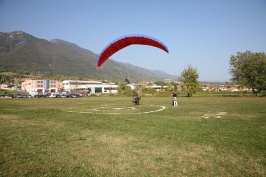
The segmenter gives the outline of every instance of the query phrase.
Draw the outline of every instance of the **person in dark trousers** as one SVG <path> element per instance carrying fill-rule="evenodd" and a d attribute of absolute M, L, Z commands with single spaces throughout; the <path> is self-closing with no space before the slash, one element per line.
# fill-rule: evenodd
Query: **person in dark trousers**
<path fill-rule="evenodd" d="M 135 103 L 135 105 L 139 105 L 140 103 L 140 101 L 141 97 L 139 95 L 137 96 L 133 99 L 133 103 Z"/>

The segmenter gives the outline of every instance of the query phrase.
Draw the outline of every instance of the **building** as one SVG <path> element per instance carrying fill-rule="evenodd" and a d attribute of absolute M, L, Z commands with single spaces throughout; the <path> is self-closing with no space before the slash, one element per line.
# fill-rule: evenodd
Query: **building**
<path fill-rule="evenodd" d="M 26 79 L 21 85 L 21 90 L 28 91 L 26 92 L 33 93 L 38 93 L 42 94 L 47 93 L 58 93 L 58 92 L 60 88 L 60 82 L 53 80 L 35 79 Z"/>
<path fill-rule="evenodd" d="M 90 94 L 108 93 L 112 94 L 116 94 L 118 85 L 116 85 L 113 83 L 108 83 L 110 84 L 103 83 L 100 81 L 89 81 L 71 80 L 64 80 L 62 83 L 62 85 L 64 92 L 73 93 L 80 93 L 81 91 L 85 91 L 85 90 L 90 92 Z"/>
<path fill-rule="evenodd" d="M 143 86 L 140 84 L 127 84 L 127 86 L 128 86 L 132 89 L 130 90 L 135 90 L 141 88 Z"/>
<path fill-rule="evenodd" d="M 150 86 L 146 86 L 146 88 L 150 88 L 155 90 L 158 91 L 162 91 L 162 88 L 164 90 L 168 88 L 168 86 L 152 85 Z"/>

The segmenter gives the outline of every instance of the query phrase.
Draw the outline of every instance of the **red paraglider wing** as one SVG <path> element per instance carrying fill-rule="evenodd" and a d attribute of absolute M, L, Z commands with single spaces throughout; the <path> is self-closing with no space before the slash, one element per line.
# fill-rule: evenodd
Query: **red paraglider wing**
<path fill-rule="evenodd" d="M 97 66 L 100 67 L 101 67 L 106 60 L 115 53 L 120 50 L 130 45 L 135 44 L 143 45 L 147 45 L 151 46 L 156 47 L 163 50 L 168 53 L 169 53 L 168 49 L 167 48 L 163 43 L 156 39 L 143 35 L 129 35 L 127 36 L 121 37 L 115 40 L 105 47 L 103 51 L 101 53 L 98 58 Z"/>

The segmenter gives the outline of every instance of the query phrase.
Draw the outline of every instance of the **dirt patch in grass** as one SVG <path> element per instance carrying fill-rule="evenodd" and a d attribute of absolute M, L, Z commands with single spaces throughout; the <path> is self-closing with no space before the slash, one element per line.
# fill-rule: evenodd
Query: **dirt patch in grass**
<path fill-rule="evenodd" d="M 220 112 L 216 113 L 207 113 L 200 117 L 198 118 L 205 118 L 203 119 L 214 118 L 221 118 L 227 115 L 227 112 Z"/>
<path fill-rule="evenodd" d="M 70 152 L 74 158 L 76 163 L 83 162 L 83 165 L 93 165 L 93 169 L 99 176 L 107 174 L 117 176 L 136 176 L 139 174 L 145 174 L 155 176 L 162 176 L 166 174 L 170 176 L 175 176 L 197 174 L 204 174 L 207 170 L 209 175 L 214 164 L 219 165 L 214 161 L 216 154 L 216 152 L 214 148 L 210 146 L 185 143 L 178 148 L 175 146 L 164 144 L 160 144 L 146 143 L 145 140 L 141 141 L 133 137 L 112 135 L 113 134 L 100 134 L 91 131 L 89 132 L 83 132 L 82 136 L 73 138 L 71 139 L 77 139 L 71 143 Z M 213 175 L 219 174 L 225 171 L 212 171 Z"/>
<path fill-rule="evenodd" d="M 240 156 L 232 152 L 230 155 L 224 156 L 219 156 L 219 160 L 220 164 L 218 168 L 221 174 L 227 174 L 229 177 L 232 170 L 236 174 L 238 174 L 238 176 L 245 176 L 245 174 L 248 174 L 248 176 L 265 176 L 266 171 L 265 166 L 262 165 L 263 159 L 263 157 L 259 158 L 256 158 L 256 159 L 251 156 L 247 154 L 243 157 L 244 156 Z"/>
<path fill-rule="evenodd" d="M 7 115 L 3 114 L 1 115 L 0 113 L 0 118 L 1 122 L 7 126 L 9 126 L 18 127 L 16 126 L 23 127 L 28 126 L 37 125 L 36 123 L 32 121 L 24 120 L 17 115 Z"/>

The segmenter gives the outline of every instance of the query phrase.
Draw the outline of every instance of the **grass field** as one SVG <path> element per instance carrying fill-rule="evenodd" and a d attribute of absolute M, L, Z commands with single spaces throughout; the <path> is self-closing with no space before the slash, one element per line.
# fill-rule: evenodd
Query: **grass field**
<path fill-rule="evenodd" d="M 194 97 L 190 98 L 180 97 L 178 101 L 179 107 L 172 107 L 170 98 L 143 97 L 140 105 L 132 105 L 130 97 L 93 97 L 69 99 L 65 98 L 0 99 L 0 176 L 117 176 L 197 176 L 266 176 L 266 98 L 260 97 Z"/>

